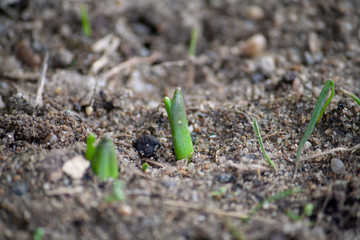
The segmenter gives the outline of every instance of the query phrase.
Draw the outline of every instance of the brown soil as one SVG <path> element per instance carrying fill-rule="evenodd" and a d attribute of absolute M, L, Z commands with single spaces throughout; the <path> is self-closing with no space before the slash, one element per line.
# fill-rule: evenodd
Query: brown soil
<path fill-rule="evenodd" d="M 0 239 L 32 239 L 38 229 L 44 229 L 44 239 L 360 239 L 360 155 L 359 146 L 360 106 L 340 91 L 340 87 L 360 96 L 360 5 L 358 1 L 293 1 L 289 0 L 247 1 L 216 0 L 174 1 L 169 0 L 79 1 L 5 0 L 0 5 Z M 112 194 L 113 181 L 100 181 L 89 167 L 79 180 L 64 170 L 64 163 L 84 155 L 88 133 L 95 133 L 98 137 L 111 136 L 115 145 L 121 180 L 125 183 L 126 200 L 106 202 L 106 197 Z M 191 163 L 175 160 L 167 115 L 162 101 L 164 96 L 171 96 L 177 86 L 182 88 L 195 150 Z M 328 77 L 334 80 L 336 94 L 305 146 L 302 158 L 320 153 L 325 154 L 300 162 L 297 176 L 293 177 L 294 161 L 298 145 L 309 121 L 319 93 Z M 261 202 L 277 193 L 300 187 L 301 192 L 264 204 L 247 223 L 241 219 Z M 269 167 L 260 150 L 251 121 L 254 117 L 258 120 L 266 150 L 277 168 L 276 172 Z M 138 153 L 134 146 L 135 140 L 144 135 L 153 135 L 159 142 L 152 151 Z M 83 34 L 80 11 L 84 3 L 88 7 L 93 33 L 88 37 Z M 46 51 L 49 55 L 42 101 L 36 101 L 41 69 Z M 200 29 L 196 57 L 187 56 L 191 30 L 195 25 Z M 289 216 L 289 211 L 301 216 L 307 203 L 315 207 L 310 215 L 294 221 Z M 151 165 L 145 173 L 140 169 L 144 161 Z M 339 162 L 345 165 L 336 167 L 333 163 Z M 251 36 L 260 34 L 252 43 Z"/>

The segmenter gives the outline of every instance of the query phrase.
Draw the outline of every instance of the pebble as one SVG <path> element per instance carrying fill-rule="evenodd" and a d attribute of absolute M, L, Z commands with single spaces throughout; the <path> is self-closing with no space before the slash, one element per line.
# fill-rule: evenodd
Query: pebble
<path fill-rule="evenodd" d="M 73 179 L 81 179 L 84 175 L 87 169 L 90 165 L 90 161 L 86 160 L 83 156 L 79 155 L 65 162 L 62 168 L 63 172 Z"/>
<path fill-rule="evenodd" d="M 261 57 L 258 61 L 257 64 L 257 65 L 259 69 L 264 75 L 268 75 L 272 73 L 275 69 L 275 61 L 273 57 L 274 56 L 269 55 Z"/>
<path fill-rule="evenodd" d="M 53 66 L 56 67 L 63 68 L 69 66 L 72 62 L 74 58 L 74 54 L 70 51 L 66 49 L 59 49 L 54 55 L 52 60 L 53 62 Z"/>
<path fill-rule="evenodd" d="M 41 59 L 40 55 L 36 54 L 33 50 L 31 46 L 30 41 L 26 39 L 24 39 L 22 40 L 16 44 L 15 49 L 16 57 L 21 61 L 30 67 L 34 68 L 39 67 L 41 63 Z"/>
<path fill-rule="evenodd" d="M 247 16 L 251 19 L 255 20 L 259 20 L 264 18 L 264 11 L 261 7 L 254 5 L 247 7 Z"/>
<path fill-rule="evenodd" d="M 14 182 L 12 186 L 12 193 L 13 193 L 18 196 L 22 196 L 26 195 L 28 188 L 28 183 L 23 181 L 16 181 L 18 182 Z"/>
<path fill-rule="evenodd" d="M 338 158 L 332 158 L 331 161 L 331 165 L 332 171 L 336 174 L 340 175 L 345 173 L 346 170 L 344 165 L 343 161 Z"/>
<path fill-rule="evenodd" d="M 218 178 L 219 182 L 224 183 L 228 183 L 232 181 L 233 179 L 233 174 L 229 173 L 222 173 Z"/>
<path fill-rule="evenodd" d="M 266 47 L 266 39 L 264 35 L 260 34 L 255 34 L 247 40 L 245 46 L 243 50 L 243 53 L 247 56 L 252 58 L 258 55 L 264 51 Z"/>
<path fill-rule="evenodd" d="M 118 208 L 117 207 L 117 212 L 122 215 L 124 216 L 128 216 L 132 214 L 132 207 L 126 204 L 120 204 Z"/>
<path fill-rule="evenodd" d="M 311 53 L 314 54 L 318 53 L 320 50 L 320 45 L 321 45 L 318 37 L 316 33 L 315 32 L 311 32 L 308 37 L 308 46 Z"/>

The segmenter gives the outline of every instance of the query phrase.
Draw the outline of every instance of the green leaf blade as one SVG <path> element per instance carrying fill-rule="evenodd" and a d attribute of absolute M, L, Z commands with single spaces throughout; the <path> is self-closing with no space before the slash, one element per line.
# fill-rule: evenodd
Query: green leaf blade
<path fill-rule="evenodd" d="M 297 168 L 298 164 L 304 144 L 309 138 L 315 126 L 319 121 L 323 114 L 327 106 L 330 102 L 335 93 L 334 88 L 334 84 L 332 80 L 327 80 L 321 92 L 317 101 L 308 126 L 299 144 L 295 162 L 294 177 L 298 169 Z M 331 93 L 330 97 L 326 100 L 329 91 L 331 87 Z"/>
<path fill-rule="evenodd" d="M 254 117 L 253 122 L 254 130 L 258 139 L 259 144 L 262 152 L 265 158 L 272 168 L 276 171 L 276 168 L 274 164 L 270 158 L 268 156 L 264 147 L 262 139 L 260 133 L 257 121 Z"/>
<path fill-rule="evenodd" d="M 112 178 L 116 179 L 119 175 L 116 158 L 116 155 L 113 143 L 111 139 L 106 137 L 104 137 L 99 143 L 96 148 L 95 151 L 94 158 L 92 162 L 92 168 L 95 174 L 99 176 L 102 180 L 104 180 L 108 178 Z"/>
<path fill-rule="evenodd" d="M 96 139 L 95 135 L 91 133 L 88 137 L 86 141 L 87 145 L 86 153 L 85 155 L 86 159 L 89 159 L 87 160 L 92 161 L 95 153 L 95 143 Z"/>
<path fill-rule="evenodd" d="M 165 106 L 168 114 L 169 122 L 174 144 L 175 153 L 177 160 L 186 159 L 184 158 L 190 159 L 194 152 L 194 150 L 190 133 L 187 120 L 185 108 L 182 96 L 181 89 L 177 88 L 174 93 L 173 99 L 171 100 L 166 96 L 164 99 Z"/>

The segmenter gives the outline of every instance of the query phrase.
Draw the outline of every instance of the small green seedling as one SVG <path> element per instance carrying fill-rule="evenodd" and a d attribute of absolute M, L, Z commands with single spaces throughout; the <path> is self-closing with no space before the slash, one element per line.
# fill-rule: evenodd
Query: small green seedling
<path fill-rule="evenodd" d="M 45 234 L 45 230 L 42 228 L 37 228 L 34 233 L 33 238 L 33 240 L 42 240 Z"/>
<path fill-rule="evenodd" d="M 255 117 L 253 121 L 254 129 L 254 130 L 258 139 L 258 141 L 260 145 L 261 150 L 265 158 L 273 169 L 276 171 L 276 169 L 272 161 L 268 156 L 265 150 L 262 139 L 260 133 L 258 125 L 256 120 Z"/>
<path fill-rule="evenodd" d="M 224 196 L 227 190 L 227 189 L 226 187 L 222 187 L 217 191 L 215 191 L 211 192 L 211 196 L 214 197 L 220 197 Z"/>
<path fill-rule="evenodd" d="M 296 174 L 299 160 L 301 155 L 302 149 L 305 143 L 309 138 L 315 126 L 320 120 L 328 104 L 329 104 L 335 93 L 334 88 L 334 82 L 331 80 L 327 80 L 321 92 L 317 101 L 313 112 L 309 123 L 304 135 L 300 142 L 297 153 L 295 162 L 294 175 L 295 178 Z M 330 90 L 331 88 L 331 94 L 327 100 L 326 102 L 326 99 Z"/>
<path fill-rule="evenodd" d="M 269 203 L 289 196 L 300 192 L 301 191 L 300 188 L 296 188 L 294 189 L 290 189 L 273 195 L 267 198 L 255 206 L 250 212 L 247 217 L 241 218 L 243 222 L 249 222 L 252 217 L 256 212 L 262 208 L 265 203 Z"/>
<path fill-rule="evenodd" d="M 96 138 L 94 134 L 93 133 L 89 133 L 91 134 L 89 135 L 86 141 L 87 145 L 86 153 L 85 155 L 86 159 L 90 160 L 91 162 L 93 158 L 95 153 L 95 144 Z"/>
<path fill-rule="evenodd" d="M 116 155 L 113 142 L 110 137 L 106 137 L 102 138 L 98 144 L 94 149 L 95 137 L 92 133 L 87 139 L 87 145 L 86 158 L 91 162 L 91 166 L 95 174 L 99 176 L 103 180 L 110 178 L 116 179 L 119 175 L 117 164 Z"/>
<path fill-rule="evenodd" d="M 197 27 L 193 27 L 192 30 L 190 43 L 189 48 L 189 56 L 195 56 L 196 52 L 196 49 L 198 41 L 198 29 Z"/>
<path fill-rule="evenodd" d="M 124 181 L 118 179 L 114 181 L 113 186 L 113 194 L 111 196 L 107 196 L 106 198 L 106 202 L 120 201 L 124 201 L 126 197 L 124 192 L 125 186 L 125 185 Z"/>
<path fill-rule="evenodd" d="M 90 36 L 92 32 L 91 26 L 88 15 L 88 11 L 86 5 L 81 5 L 81 14 L 82 26 L 85 36 Z"/>
<path fill-rule="evenodd" d="M 311 203 L 309 203 L 305 205 L 303 213 L 300 215 L 299 215 L 295 213 L 290 210 L 287 210 L 287 215 L 291 220 L 295 221 L 299 221 L 305 218 L 306 217 L 310 217 L 312 214 L 314 207 L 315 206 Z"/>
<path fill-rule="evenodd" d="M 142 164 L 142 171 L 145 172 L 146 172 L 147 168 L 148 170 L 149 164 L 145 162 L 145 163 Z"/>
<path fill-rule="evenodd" d="M 350 97 L 360 106 L 360 100 L 357 96 L 350 92 L 344 89 L 340 88 L 346 95 Z"/>
<path fill-rule="evenodd" d="M 188 125 L 185 108 L 183 100 L 182 93 L 180 88 L 176 88 L 172 101 L 169 97 L 165 97 L 164 101 L 167 112 L 174 145 L 175 153 L 177 160 L 185 159 L 186 157 L 189 161 L 194 152 L 193 145 Z"/>

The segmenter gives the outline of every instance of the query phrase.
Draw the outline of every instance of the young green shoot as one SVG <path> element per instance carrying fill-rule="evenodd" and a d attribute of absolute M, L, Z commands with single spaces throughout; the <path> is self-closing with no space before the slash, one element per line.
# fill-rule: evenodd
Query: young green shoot
<path fill-rule="evenodd" d="M 311 203 L 309 203 L 305 205 L 303 212 L 301 215 L 299 215 L 288 209 L 286 213 L 289 218 L 294 221 L 299 221 L 305 218 L 306 217 L 310 217 L 312 214 L 314 207 L 315 206 Z"/>
<path fill-rule="evenodd" d="M 219 197 L 217 198 L 224 196 L 227 190 L 227 189 L 226 187 L 222 187 L 217 191 L 215 191 L 211 192 L 211 196 L 214 197 Z"/>
<path fill-rule="evenodd" d="M 302 149 L 305 143 L 309 138 L 315 126 L 319 121 L 323 114 L 328 104 L 329 104 L 335 93 L 334 88 L 334 82 L 331 80 L 327 80 L 321 92 L 317 101 L 308 126 L 299 144 L 295 162 L 294 175 L 295 178 L 297 170 L 299 160 L 301 155 Z M 327 100 L 327 97 L 330 90 L 331 88 L 331 94 Z"/>
<path fill-rule="evenodd" d="M 146 172 L 147 168 L 148 170 L 149 164 L 145 162 L 145 163 L 142 164 L 142 171 L 145 172 Z"/>
<path fill-rule="evenodd" d="M 276 169 L 272 161 L 268 156 L 265 150 L 262 139 L 260 133 L 259 128 L 257 122 L 258 121 L 254 118 L 253 120 L 254 130 L 258 139 L 258 141 L 260 145 L 261 150 L 265 158 L 272 168 L 276 171 Z"/>
<path fill-rule="evenodd" d="M 81 14 L 82 26 L 85 36 L 89 37 L 91 35 L 92 31 L 91 26 L 88 15 L 88 11 L 86 5 L 81 5 Z"/>
<path fill-rule="evenodd" d="M 125 186 L 125 185 L 124 181 L 118 179 L 114 181 L 113 186 L 113 194 L 111 196 L 107 196 L 106 198 L 106 202 L 120 201 L 124 201 L 126 197 L 124 192 Z"/>
<path fill-rule="evenodd" d="M 45 234 L 45 230 L 42 228 L 37 228 L 34 233 L 33 238 L 33 240 L 42 240 Z"/>
<path fill-rule="evenodd" d="M 192 30 L 190 43 L 189 48 L 189 56 L 190 56 L 194 57 L 196 53 L 196 49 L 198 41 L 198 29 L 197 27 L 193 27 Z"/>
<path fill-rule="evenodd" d="M 252 217 L 256 212 L 262 208 L 265 203 L 269 203 L 292 195 L 300 192 L 301 191 L 300 188 L 297 188 L 293 189 L 289 189 L 279 193 L 273 195 L 267 198 L 255 206 L 250 212 L 247 217 L 241 219 L 245 222 L 249 222 Z"/>
<path fill-rule="evenodd" d="M 96 138 L 94 134 L 92 133 L 90 133 L 89 136 L 88 136 L 86 141 L 87 145 L 85 157 L 90 161 L 92 161 L 93 158 L 95 153 L 95 144 Z"/>
<path fill-rule="evenodd" d="M 94 147 L 95 140 L 95 135 L 90 134 L 87 140 L 87 144 L 86 157 L 91 163 L 91 167 L 96 175 L 97 175 L 103 180 L 110 178 L 116 179 L 119 175 L 117 164 L 116 155 L 113 142 L 110 137 L 105 137 L 100 141 L 96 147 Z"/>
<path fill-rule="evenodd" d="M 187 118 L 181 90 L 180 88 L 176 88 L 172 101 L 169 97 L 165 97 L 164 100 L 165 105 L 168 116 L 171 131 L 174 145 L 175 153 L 177 160 L 187 159 L 190 160 L 194 152 L 193 144 L 188 126 Z"/>
<path fill-rule="evenodd" d="M 350 92 L 342 88 L 340 88 L 342 92 L 343 91 L 348 97 L 351 97 L 360 107 L 360 100 L 357 96 Z"/>

